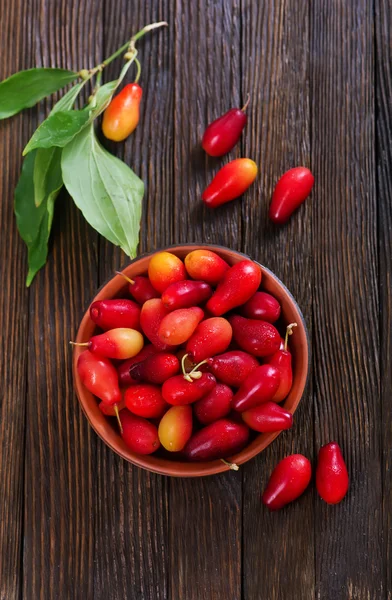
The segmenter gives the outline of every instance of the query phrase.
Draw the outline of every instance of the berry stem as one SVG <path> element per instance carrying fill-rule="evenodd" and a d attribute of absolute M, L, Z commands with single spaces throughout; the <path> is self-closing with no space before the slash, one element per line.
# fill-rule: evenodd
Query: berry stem
<path fill-rule="evenodd" d="M 250 102 L 250 95 L 248 92 L 247 96 L 247 100 L 245 104 L 240 111 L 245 112 Z"/>
<path fill-rule="evenodd" d="M 117 271 L 115 271 L 116 274 L 122 276 L 129 284 L 134 285 L 135 281 L 126 276 L 124 273 Z"/>
<path fill-rule="evenodd" d="M 239 466 L 235 463 L 231 463 L 222 458 L 220 460 L 226 465 L 230 467 L 230 469 L 234 471 L 238 471 L 239 470 Z"/>
<path fill-rule="evenodd" d="M 123 433 L 123 429 L 122 424 L 120 418 L 118 407 L 118 406 L 116 403 L 114 406 L 114 409 L 119 426 L 119 428 L 122 435 Z"/>
<path fill-rule="evenodd" d="M 71 341 L 69 343 L 74 346 L 77 346 L 86 347 L 90 344 L 88 342 L 82 343 L 78 343 Z"/>
<path fill-rule="evenodd" d="M 293 333 L 293 328 L 298 326 L 296 322 L 289 324 L 286 329 L 286 332 L 284 346 L 284 350 L 287 351 L 288 341 L 289 335 L 290 337 Z"/>

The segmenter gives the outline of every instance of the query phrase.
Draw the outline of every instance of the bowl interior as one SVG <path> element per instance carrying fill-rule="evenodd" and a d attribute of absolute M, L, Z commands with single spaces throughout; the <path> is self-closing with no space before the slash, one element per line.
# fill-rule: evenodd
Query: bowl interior
<path fill-rule="evenodd" d="M 207 462 L 193 463 L 175 461 L 152 455 L 142 456 L 133 453 L 124 443 L 118 431 L 109 419 L 104 416 L 98 407 L 96 398 L 82 385 L 76 370 L 76 364 L 79 356 L 83 349 L 75 347 L 73 361 L 73 372 L 76 391 L 83 410 L 92 427 L 108 446 L 122 457 L 134 464 L 154 472 L 167 475 L 186 477 L 210 475 L 228 470 L 229 467 L 219 460 Z M 303 394 L 307 380 L 309 365 L 309 347 L 306 326 L 299 308 L 288 290 L 272 272 L 260 265 L 263 272 L 262 289 L 272 294 L 280 302 L 282 309 L 280 321 L 286 325 L 296 321 L 298 325 L 290 339 L 290 348 L 293 359 L 293 385 L 283 407 L 294 413 Z M 214 251 L 232 265 L 248 257 L 243 254 L 218 246 L 203 246 L 190 244 L 166 248 L 182 259 L 191 251 L 202 247 Z M 229 458 L 233 463 L 242 464 L 266 448 L 280 433 L 258 434 L 243 451 Z M 119 274 L 100 289 L 93 301 L 119 297 L 126 295 L 127 285 Z M 151 254 L 134 259 L 122 272 L 131 278 L 146 273 Z M 95 332 L 96 326 L 92 321 L 87 310 L 80 325 L 76 341 L 81 342 L 87 341 Z"/>

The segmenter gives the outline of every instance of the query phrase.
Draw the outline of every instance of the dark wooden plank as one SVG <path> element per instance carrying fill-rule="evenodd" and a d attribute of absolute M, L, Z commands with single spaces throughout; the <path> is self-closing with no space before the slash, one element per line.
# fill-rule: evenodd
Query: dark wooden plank
<path fill-rule="evenodd" d="M 22 578 L 23 518 L 23 484 L 25 401 L 25 376 L 27 352 L 28 294 L 25 287 L 26 257 L 24 246 L 17 233 L 13 212 L 13 192 L 18 179 L 21 165 L 21 151 L 23 143 L 18 140 L 27 139 L 31 131 L 31 127 L 24 117 L 20 116 L 0 122 L 0 158 L 2 167 L 0 181 L 0 220 L 2 232 L 0 236 L 0 251 L 2 258 L 0 265 L 0 493 L 0 599 L 15 600 L 20 598 Z M 22 19 L 23 9 L 21 5 L 0 0 L 2 35 L 0 41 L 0 80 L 29 65 L 26 51 L 31 49 L 30 41 L 24 39 L 28 34 L 28 23 Z"/>
<path fill-rule="evenodd" d="M 377 209 L 375 187 L 375 136 L 373 20 L 372 4 L 364 0 L 349 4 L 335 0 L 327 3 L 317 0 L 312 5 L 311 36 L 312 160 L 317 186 L 313 225 L 314 296 L 315 439 L 317 448 L 333 439 L 341 444 L 351 477 L 351 486 L 348 496 L 340 506 L 332 507 L 316 499 L 316 539 L 315 548 L 317 597 L 326 600 L 382 598 L 384 585 L 382 552 L 381 409 L 379 386 L 379 342 L 377 260 Z"/>
<path fill-rule="evenodd" d="M 392 354 L 392 209 L 391 201 L 392 195 L 392 151 L 391 147 L 392 131 L 391 101 L 392 93 L 392 71 L 391 46 L 392 10 L 391 3 L 386 0 L 375 0 L 376 64 L 376 98 L 377 172 L 378 224 L 379 254 L 380 327 L 380 361 L 382 416 L 383 483 L 383 525 L 384 547 L 383 563 L 386 580 L 386 599 L 391 600 L 392 596 L 392 532 L 392 406 L 391 400 L 392 378 L 391 366 Z"/>
<path fill-rule="evenodd" d="M 31 289 L 28 356 L 25 479 L 24 544 L 24 598 L 93 598 L 94 523 L 91 517 L 91 508 L 94 504 L 93 472 L 96 441 L 77 402 L 72 383 L 71 368 L 72 355 L 68 341 L 74 337 L 85 307 L 97 285 L 97 236 L 87 225 L 66 194 L 62 194 L 57 201 L 52 251 L 47 266 L 38 276 Z M 92 66 L 100 60 L 102 9 L 102 3 L 88 0 L 84 3 L 60 2 L 47 5 L 34 2 L 29 5 L 31 9 L 28 25 L 31 37 L 37 44 L 30 56 L 31 63 L 72 67 Z"/>
<path fill-rule="evenodd" d="M 214 213 L 202 207 L 201 193 L 220 166 L 236 156 L 238 149 L 222 159 L 207 159 L 200 147 L 200 141 L 206 124 L 233 106 L 239 106 L 241 101 L 239 0 L 222 1 L 204 0 L 200 2 L 176 2 L 175 33 L 175 54 L 176 60 L 175 81 L 174 182 L 173 220 L 175 242 L 218 243 L 235 248 L 241 247 L 240 207 L 235 202 Z M 241 475 L 230 472 L 219 476 L 193 480 L 171 480 L 170 485 L 170 545 L 171 551 L 170 598 L 192 600 L 238 600 L 241 596 Z"/>
<path fill-rule="evenodd" d="M 290 0 L 286 2 L 243 3 L 242 52 L 243 85 L 250 91 L 249 126 L 244 137 L 243 154 L 254 159 L 260 167 L 260 175 L 255 186 L 246 194 L 242 206 L 244 237 L 243 249 L 250 255 L 274 271 L 290 289 L 302 310 L 309 330 L 312 324 L 312 265 L 311 252 L 312 206 L 315 201 L 315 194 L 300 209 L 285 227 L 279 229 L 270 223 L 267 215 L 272 191 L 280 175 L 293 166 L 310 165 L 309 67 L 309 4 Z M 244 467 L 243 515 L 244 599 L 251 600 L 255 598 L 282 599 L 312 598 L 314 594 L 314 546 L 312 493 L 308 493 L 296 503 L 277 513 L 270 514 L 262 505 L 260 497 L 271 472 L 279 460 L 292 453 L 303 453 L 311 459 L 313 454 L 313 430 L 312 389 L 311 382 L 295 416 L 295 424 L 291 431 L 282 433 L 266 451 Z"/>
<path fill-rule="evenodd" d="M 97 472 L 96 503 L 93 508 L 96 522 L 94 587 L 96 599 L 119 598 L 161 600 L 168 598 L 168 479 L 144 471 L 130 465 L 118 457 L 100 441 L 97 456 Z M 151 22 L 168 20 L 170 27 L 151 33 L 138 43 L 142 72 L 140 81 L 143 91 L 140 123 L 133 135 L 123 144 L 108 144 L 109 149 L 122 158 L 144 180 L 146 187 L 143 208 L 140 251 L 152 250 L 172 243 L 173 220 L 171 210 L 173 191 L 172 183 L 173 163 L 172 143 L 173 137 L 173 78 L 174 56 L 173 44 L 174 34 L 172 3 L 150 2 L 124 2 L 106 3 L 104 20 L 105 54 L 109 55 L 134 32 Z M 114 271 L 129 260 L 119 249 L 100 239 L 100 283 L 112 276 Z M 119 63 L 110 68 L 107 77 L 116 77 Z"/>

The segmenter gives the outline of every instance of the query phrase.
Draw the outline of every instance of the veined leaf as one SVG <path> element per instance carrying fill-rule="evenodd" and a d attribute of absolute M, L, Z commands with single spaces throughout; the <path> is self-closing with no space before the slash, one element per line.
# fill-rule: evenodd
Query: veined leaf
<path fill-rule="evenodd" d="M 47 194 L 39 207 L 36 207 L 34 199 L 34 187 L 33 183 L 34 165 L 36 157 L 36 152 L 32 151 L 24 160 L 22 168 L 22 172 L 15 191 L 15 203 L 14 207 L 17 223 L 18 230 L 28 249 L 28 263 L 29 269 L 25 285 L 29 286 L 37 272 L 46 262 L 48 250 L 48 243 L 53 219 L 54 205 L 55 200 L 62 186 L 57 179 L 57 187 L 50 188 L 48 184 L 47 189 Z M 60 155 L 57 160 L 60 161 Z M 57 151 L 61 154 L 61 150 Z"/>
<path fill-rule="evenodd" d="M 58 111 L 54 112 L 45 120 L 41 124 L 36 130 L 23 151 L 23 156 L 32 150 L 36 148 L 49 148 L 53 146 L 63 147 L 71 141 L 74 137 L 88 123 L 90 116 L 90 109 L 88 108 L 79 111 L 77 110 L 72 111 L 68 110 Z"/>
<path fill-rule="evenodd" d="M 97 140 L 92 124 L 81 132 L 63 149 L 61 163 L 63 180 L 68 191 L 90 225 L 112 243 L 121 247 L 128 256 L 135 256 L 138 243 L 141 212 L 141 203 L 144 192 L 144 184 L 128 166 L 105 150 Z"/>
<path fill-rule="evenodd" d="M 77 73 L 69 70 L 54 68 L 35 68 L 16 73 L 0 83 L 0 119 L 4 119 L 16 114 L 25 108 L 33 106 L 40 100 L 67 85 L 78 77 Z"/>

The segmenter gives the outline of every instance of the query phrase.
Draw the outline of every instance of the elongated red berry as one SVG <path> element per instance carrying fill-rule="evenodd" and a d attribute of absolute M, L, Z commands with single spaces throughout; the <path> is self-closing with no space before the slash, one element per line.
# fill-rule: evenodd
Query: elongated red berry
<path fill-rule="evenodd" d="M 166 352 L 160 352 L 147 357 L 144 361 L 134 364 L 130 369 L 130 377 L 135 380 L 142 381 L 158 385 L 163 383 L 169 378 L 177 374 L 180 368 L 180 362 L 176 355 Z"/>
<path fill-rule="evenodd" d="M 274 432 L 288 429 L 292 427 L 293 422 L 293 418 L 292 414 L 274 402 L 270 401 L 250 409 L 242 413 L 242 417 L 245 423 L 252 429 L 261 433 Z"/>
<path fill-rule="evenodd" d="M 169 314 L 169 310 L 165 308 L 160 298 L 151 299 L 143 304 L 140 317 L 140 322 L 142 330 L 146 336 L 156 348 L 163 351 L 172 348 L 169 344 L 165 343 L 161 340 L 158 332 L 161 323 L 165 316 Z"/>
<path fill-rule="evenodd" d="M 162 301 L 165 307 L 171 310 L 175 310 L 183 308 L 188 308 L 202 304 L 208 300 L 212 294 L 212 290 L 210 285 L 203 281 L 184 280 L 172 284 L 166 289 L 162 295 Z"/>
<path fill-rule="evenodd" d="M 199 307 L 190 307 L 192 308 L 180 309 L 171 312 L 166 316 L 165 316 L 160 324 L 158 333 L 161 342 L 172 345 L 180 345 L 184 343 L 189 339 L 204 316 L 203 310 Z"/>
<path fill-rule="evenodd" d="M 185 258 L 185 266 L 189 276 L 196 280 L 201 280 L 215 287 L 222 279 L 225 273 L 230 267 L 226 261 L 221 258 L 218 254 L 212 251 L 204 249 L 191 251 Z"/>
<path fill-rule="evenodd" d="M 250 373 L 260 366 L 258 360 L 253 356 L 245 352 L 235 350 L 237 351 L 230 351 L 220 355 L 208 359 L 209 369 L 219 381 L 233 387 L 240 387 Z"/>
<path fill-rule="evenodd" d="M 214 208 L 233 200 L 242 195 L 250 186 L 254 181 L 257 175 L 257 165 L 253 160 L 246 158 L 239 158 L 230 162 L 220 169 L 212 181 L 202 194 L 202 199 L 209 208 Z"/>
<path fill-rule="evenodd" d="M 142 276 L 136 276 L 132 279 L 131 279 L 121 272 L 117 272 L 130 284 L 128 285 L 129 292 L 136 301 L 141 305 L 153 298 L 159 298 L 159 293 L 152 285 L 148 277 Z"/>
<path fill-rule="evenodd" d="M 205 425 L 213 422 L 228 415 L 231 410 L 231 401 L 233 397 L 233 390 L 227 385 L 218 383 L 213 389 L 200 400 L 194 404 L 194 412 L 199 422 Z"/>
<path fill-rule="evenodd" d="M 349 479 L 346 465 L 339 446 L 336 442 L 330 442 L 321 448 L 319 452 L 316 473 L 316 487 L 319 494 L 323 500 L 329 504 L 337 504 L 344 498 L 348 490 L 349 484 Z"/>
<path fill-rule="evenodd" d="M 120 418 L 123 430 L 122 437 L 126 445 L 135 453 L 143 455 L 151 454 L 157 450 L 160 446 L 157 427 L 146 419 L 132 414 L 127 410 L 125 409 L 121 411 Z"/>
<path fill-rule="evenodd" d="M 311 475 L 311 465 L 308 459 L 304 456 L 300 454 L 294 454 L 281 460 L 273 471 L 271 475 L 266 488 L 262 497 L 263 503 L 272 511 L 277 510 L 298 498 L 303 493 L 310 483 Z"/>
<path fill-rule="evenodd" d="M 225 274 L 213 295 L 207 303 L 206 308 L 215 316 L 220 316 L 238 306 L 243 304 L 252 297 L 259 287 L 262 277 L 262 273 L 260 267 L 252 261 L 248 260 L 243 260 L 231 267 Z"/>
<path fill-rule="evenodd" d="M 259 357 L 267 356 L 277 351 L 280 347 L 281 339 L 279 332 L 273 325 L 265 321 L 251 319 L 247 319 L 238 315 L 234 315 L 228 319 L 233 328 L 233 337 L 236 342 L 244 351 Z"/>
<path fill-rule="evenodd" d="M 144 343 L 143 337 L 140 332 L 133 329 L 125 328 L 117 328 L 92 337 L 88 343 L 89 350 L 101 356 L 114 359 L 127 359 L 137 355 L 143 347 Z"/>
<path fill-rule="evenodd" d="M 148 275 L 151 283 L 158 292 L 163 293 L 167 288 L 172 283 L 186 279 L 186 272 L 184 264 L 175 254 L 164 251 L 155 254 L 151 257 L 148 268 Z"/>
<path fill-rule="evenodd" d="M 248 318 L 255 319 L 259 319 L 271 323 L 275 323 L 279 318 L 281 311 L 281 307 L 279 303 L 272 295 L 265 292 L 256 292 L 243 306 L 241 310 L 242 315 Z"/>
<path fill-rule="evenodd" d="M 232 405 L 235 410 L 242 412 L 266 402 L 271 401 L 279 387 L 280 379 L 280 375 L 278 369 L 271 365 L 261 365 L 251 372 L 245 380 L 233 398 Z"/>
<path fill-rule="evenodd" d="M 188 442 L 184 449 L 184 454 L 188 461 L 206 461 L 221 458 L 225 458 L 238 452 L 243 449 L 247 442 L 249 437 L 249 428 L 243 423 L 237 423 L 227 418 L 223 418 L 208 425 L 193 435 Z"/>
<path fill-rule="evenodd" d="M 95 301 L 90 307 L 90 316 L 93 322 L 99 327 L 104 330 L 108 330 L 116 328 L 121 328 L 140 329 L 140 306 L 131 300 L 123 299 L 111 299 L 109 300 Z"/>
<path fill-rule="evenodd" d="M 146 344 L 142 349 L 137 355 L 125 361 L 119 365 L 117 369 L 120 385 L 127 386 L 138 383 L 138 381 L 132 378 L 130 374 L 130 369 L 133 365 L 143 361 L 150 356 L 158 352 L 157 348 L 151 344 Z"/>
<path fill-rule="evenodd" d="M 112 363 L 106 358 L 100 357 L 88 350 L 80 354 L 77 363 L 77 372 L 84 386 L 93 394 L 105 403 L 111 405 L 118 404 L 122 401 L 122 396 L 119 388 L 117 372 Z"/>
<path fill-rule="evenodd" d="M 125 392 L 124 397 L 127 409 L 134 414 L 146 418 L 160 418 L 164 413 L 168 406 L 162 396 L 160 388 L 151 384 L 141 383 L 142 384 L 131 385 Z"/>
<path fill-rule="evenodd" d="M 201 322 L 197 327 L 192 335 L 189 339 L 186 346 L 186 350 L 190 355 L 193 362 L 198 363 L 210 357 L 223 352 L 227 349 L 230 344 L 232 337 L 232 329 L 230 323 L 225 319 L 221 317 L 212 317 Z"/>
<path fill-rule="evenodd" d="M 310 193 L 314 183 L 314 178 L 310 170 L 304 167 L 295 167 L 284 173 L 277 183 L 273 194 L 269 212 L 269 216 L 272 221 L 277 224 L 283 224 L 287 222 L 292 213 L 303 203 Z"/>
<path fill-rule="evenodd" d="M 192 408 L 187 405 L 182 406 L 172 406 L 165 414 L 160 421 L 158 429 L 158 433 L 160 441 L 163 447 L 170 452 L 178 452 L 182 450 L 192 434 Z"/>
<path fill-rule="evenodd" d="M 162 393 L 163 397 L 168 404 L 175 405 L 183 405 L 190 404 L 199 400 L 215 387 L 216 383 L 215 377 L 209 373 L 202 373 L 200 378 L 190 381 L 186 380 L 183 375 L 177 375 L 165 381 L 162 387 Z"/>
<path fill-rule="evenodd" d="M 247 115 L 245 114 L 246 104 L 243 109 L 233 108 L 228 111 L 223 115 L 212 122 L 205 130 L 202 140 L 202 146 L 206 153 L 214 157 L 222 156 L 230 151 L 236 145 L 247 122 Z"/>
<path fill-rule="evenodd" d="M 139 122 L 140 110 L 140 104 L 142 96 L 142 88 L 135 82 L 125 86 L 111 101 L 104 113 L 102 123 L 102 131 L 106 138 L 118 142 L 126 139 L 134 130 Z"/>

